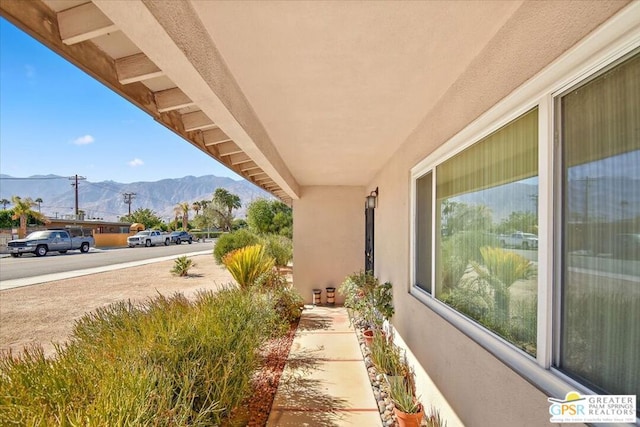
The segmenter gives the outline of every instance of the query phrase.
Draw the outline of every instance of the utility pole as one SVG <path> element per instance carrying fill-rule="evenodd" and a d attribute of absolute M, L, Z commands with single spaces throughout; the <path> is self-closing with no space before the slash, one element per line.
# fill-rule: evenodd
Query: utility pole
<path fill-rule="evenodd" d="M 128 204 L 128 214 L 130 217 L 131 213 L 131 204 L 136 195 L 136 193 L 123 193 L 124 199 L 124 203 L 127 204 Z"/>
<path fill-rule="evenodd" d="M 74 177 L 70 177 L 67 179 L 71 180 L 74 180 L 75 182 L 71 184 L 71 185 L 75 187 L 75 214 L 77 220 L 78 218 L 79 213 L 78 192 L 78 181 L 81 180 L 86 180 L 86 177 L 80 176 L 76 174 Z"/>

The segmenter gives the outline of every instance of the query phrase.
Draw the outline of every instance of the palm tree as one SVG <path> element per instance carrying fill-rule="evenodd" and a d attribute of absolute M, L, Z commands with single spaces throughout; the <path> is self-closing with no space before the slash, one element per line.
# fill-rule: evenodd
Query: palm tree
<path fill-rule="evenodd" d="M 9 205 L 11 203 L 8 199 L 4 198 L 0 200 L 0 204 L 4 205 L 3 206 L 3 210 L 6 210 L 8 204 Z"/>
<path fill-rule="evenodd" d="M 194 201 L 191 207 L 191 209 L 195 211 L 195 216 L 197 217 L 199 212 L 202 208 L 201 203 L 198 201 Z"/>
<path fill-rule="evenodd" d="M 182 212 L 182 206 L 179 204 L 178 204 L 173 209 L 175 217 L 174 218 L 174 230 L 177 230 L 178 226 L 178 222 Z"/>
<path fill-rule="evenodd" d="M 40 198 L 35 199 L 35 201 L 34 202 L 38 204 L 38 212 L 41 212 L 41 203 L 43 203 L 43 199 L 39 197 Z"/>
<path fill-rule="evenodd" d="M 190 206 L 188 202 L 184 202 L 179 204 L 180 207 L 182 212 L 182 227 L 184 231 L 188 231 L 188 223 Z"/>
<path fill-rule="evenodd" d="M 241 202 L 239 196 L 231 193 L 227 190 L 223 188 L 217 188 L 214 193 L 212 202 L 214 211 L 217 213 L 223 226 L 226 231 L 231 231 L 233 219 L 232 211 L 241 207 Z"/>
<path fill-rule="evenodd" d="M 26 235 L 27 223 L 27 218 L 31 216 L 37 220 L 46 223 L 50 222 L 47 218 L 40 213 L 32 210 L 36 203 L 30 198 L 23 199 L 18 196 L 12 196 L 12 202 L 14 205 L 12 218 L 13 220 L 20 219 L 19 233 L 19 237 L 22 238 Z"/>

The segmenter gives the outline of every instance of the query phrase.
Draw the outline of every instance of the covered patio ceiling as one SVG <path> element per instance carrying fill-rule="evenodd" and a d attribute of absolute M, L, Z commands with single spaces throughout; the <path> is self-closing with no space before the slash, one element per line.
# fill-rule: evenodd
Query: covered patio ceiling
<path fill-rule="evenodd" d="M 0 5 L 2 15 L 113 89 L 210 156 L 288 203 L 300 197 L 302 185 L 366 185 L 469 67 L 518 10 L 523 1 L 306 2 L 126 0 L 3 0 Z"/>

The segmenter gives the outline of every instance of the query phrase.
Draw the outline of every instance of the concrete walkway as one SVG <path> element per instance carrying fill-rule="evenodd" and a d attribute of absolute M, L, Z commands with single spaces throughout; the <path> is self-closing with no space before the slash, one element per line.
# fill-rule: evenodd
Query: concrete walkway
<path fill-rule="evenodd" d="M 365 426 L 369 427 L 382 426 L 380 415 L 372 390 L 354 328 L 350 326 L 347 311 L 342 307 L 318 307 L 307 306 L 303 312 L 282 377 L 279 384 L 267 425 L 269 427 L 282 426 L 299 427 L 303 426 L 320 427 Z"/>

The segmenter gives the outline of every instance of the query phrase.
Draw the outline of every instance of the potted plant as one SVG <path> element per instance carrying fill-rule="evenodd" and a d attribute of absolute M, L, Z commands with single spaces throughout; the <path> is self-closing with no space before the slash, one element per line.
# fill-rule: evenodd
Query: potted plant
<path fill-rule="evenodd" d="M 415 395 L 415 389 L 408 382 L 406 377 L 392 377 L 389 383 L 389 394 L 391 399 L 394 404 L 394 413 L 400 427 L 419 427 L 424 415 L 424 408 Z"/>
<path fill-rule="evenodd" d="M 370 272 L 361 272 L 353 274 L 347 277 L 338 290 L 345 298 L 344 306 L 356 313 L 361 320 L 360 325 L 364 330 L 363 334 L 366 342 L 370 344 L 372 339 L 374 330 L 382 330 L 383 322 L 391 317 L 394 313 L 392 302 L 393 295 L 392 290 L 392 285 L 389 281 L 381 284 L 377 278 Z"/>
<path fill-rule="evenodd" d="M 399 348 L 390 341 L 389 338 L 379 331 L 375 331 L 371 345 L 369 347 L 371 359 L 378 372 L 384 375 L 388 384 L 391 377 L 405 377 L 407 374 Z"/>

